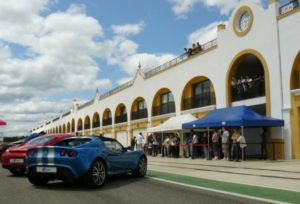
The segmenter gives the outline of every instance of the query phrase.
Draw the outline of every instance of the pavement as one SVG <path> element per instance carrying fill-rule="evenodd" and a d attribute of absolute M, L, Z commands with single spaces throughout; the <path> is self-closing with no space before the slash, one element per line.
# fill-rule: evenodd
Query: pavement
<path fill-rule="evenodd" d="M 217 160 L 207 160 L 199 158 L 195 159 L 183 158 L 166 158 L 158 156 L 156 157 L 148 156 L 148 169 L 154 171 L 198 178 L 231 183 L 263 187 L 274 189 L 284 190 L 296 192 L 300 192 L 300 160 L 251 160 L 240 162 Z"/>

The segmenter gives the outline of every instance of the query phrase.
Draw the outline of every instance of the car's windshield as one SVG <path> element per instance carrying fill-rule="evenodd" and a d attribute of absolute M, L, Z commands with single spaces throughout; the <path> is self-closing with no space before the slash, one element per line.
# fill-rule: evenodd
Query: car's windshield
<path fill-rule="evenodd" d="M 81 145 L 89 143 L 92 140 L 89 138 L 85 138 L 77 139 L 79 138 L 75 138 L 71 139 L 68 139 L 61 141 L 54 145 L 59 146 L 72 146 L 72 147 Z"/>
<path fill-rule="evenodd" d="M 42 145 L 43 145 L 51 141 L 56 137 L 54 136 L 43 136 L 33 139 L 26 144 Z"/>

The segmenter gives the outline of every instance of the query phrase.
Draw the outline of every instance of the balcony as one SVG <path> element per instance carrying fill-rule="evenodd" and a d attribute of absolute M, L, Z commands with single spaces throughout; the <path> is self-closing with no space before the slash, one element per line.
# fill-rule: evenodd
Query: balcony
<path fill-rule="evenodd" d="M 148 109 L 140 109 L 142 110 L 138 110 L 137 112 L 132 112 L 131 115 L 131 120 L 136 120 L 146 118 L 148 117 L 147 110 Z"/>
<path fill-rule="evenodd" d="M 115 120 L 116 119 L 115 123 L 120 123 L 127 122 L 127 114 L 123 114 L 119 116 L 116 116 Z"/>
<path fill-rule="evenodd" d="M 153 107 L 153 116 L 155 116 L 171 113 L 175 112 L 175 103 L 173 102 L 167 102 L 169 103 L 161 104 L 161 106 L 157 106 Z"/>
<path fill-rule="evenodd" d="M 249 83 L 247 81 L 231 85 L 232 101 L 239 101 L 248 99 L 253 98 L 265 96 L 265 82 L 262 76 L 261 78 L 253 79 L 254 80 Z"/>
<path fill-rule="evenodd" d="M 196 95 L 193 97 L 189 98 L 185 98 L 183 101 L 183 110 L 185 110 L 197 108 L 213 105 L 215 104 L 215 93 L 213 92 L 208 92 L 200 95 Z"/>
<path fill-rule="evenodd" d="M 294 9 L 299 7 L 299 1 L 297 0 L 293 1 L 292 1 L 284 5 L 279 8 L 280 15 L 287 13 L 293 10 L 294 10 Z"/>
<path fill-rule="evenodd" d="M 108 118 L 108 119 L 103 120 L 103 126 L 113 125 L 112 124 L 112 118 Z"/>

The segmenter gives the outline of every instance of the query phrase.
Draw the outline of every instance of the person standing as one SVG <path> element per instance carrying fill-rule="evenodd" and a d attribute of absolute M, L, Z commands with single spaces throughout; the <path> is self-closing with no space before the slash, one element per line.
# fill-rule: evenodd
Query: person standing
<path fill-rule="evenodd" d="M 245 156 L 246 154 L 245 153 L 247 145 L 246 142 L 245 137 L 238 132 L 237 138 L 238 148 L 239 146 L 238 150 L 239 148 L 238 153 L 238 159 L 242 160 L 243 161 L 244 161 L 246 156 Z"/>
<path fill-rule="evenodd" d="M 194 159 L 196 156 L 196 146 L 198 142 L 198 138 L 195 132 L 193 131 L 195 130 L 191 130 L 192 140 L 192 152 L 191 159 Z"/>
<path fill-rule="evenodd" d="M 238 150 L 237 141 L 238 133 L 236 129 L 235 128 L 231 137 L 232 142 L 231 153 L 231 157 L 230 161 L 234 161 L 232 160 L 238 161 Z"/>
<path fill-rule="evenodd" d="M 213 130 L 212 140 L 213 146 L 213 150 L 214 156 L 213 160 L 218 160 L 219 158 L 219 136 L 216 130 Z"/>
<path fill-rule="evenodd" d="M 229 160 L 228 153 L 228 144 L 229 134 L 228 130 L 225 129 L 225 127 L 222 127 L 222 130 L 223 132 L 221 136 L 222 138 L 222 151 L 224 155 L 223 161 L 224 160 Z"/>
<path fill-rule="evenodd" d="M 260 137 L 261 137 L 261 154 L 260 159 L 266 159 L 268 158 L 267 143 L 268 145 L 267 136 L 267 128 L 265 127 L 263 127 Z"/>
<path fill-rule="evenodd" d="M 169 149 L 170 141 L 170 137 L 168 136 L 167 135 L 164 141 L 164 155 L 165 157 L 169 157 L 170 154 Z"/>
<path fill-rule="evenodd" d="M 137 137 L 136 140 L 137 149 L 138 151 L 141 150 L 139 151 L 143 150 L 142 145 L 143 145 L 143 141 L 144 137 L 142 133 L 140 132 Z"/>

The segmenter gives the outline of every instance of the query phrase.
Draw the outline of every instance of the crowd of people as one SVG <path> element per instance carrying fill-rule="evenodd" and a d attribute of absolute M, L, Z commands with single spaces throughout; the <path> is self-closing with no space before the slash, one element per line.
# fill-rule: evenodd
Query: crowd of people
<path fill-rule="evenodd" d="M 231 84 L 232 92 L 233 96 L 236 100 L 250 98 L 258 96 L 264 96 L 265 94 L 265 87 L 264 89 L 265 81 L 264 76 L 260 74 L 251 76 L 245 75 L 247 76 L 232 77 Z"/>
<path fill-rule="evenodd" d="M 209 134 L 206 132 L 196 132 L 192 129 L 190 133 L 184 140 L 183 143 L 183 156 L 187 158 L 193 159 L 201 157 L 207 160 L 214 160 L 243 161 L 246 159 L 246 153 L 247 143 L 245 137 L 241 134 L 241 130 L 238 128 L 234 128 L 228 129 L 224 128 L 216 130 L 214 129 L 209 132 Z M 151 134 L 146 138 L 140 133 L 136 137 L 135 135 L 132 141 L 132 150 L 142 150 L 147 154 L 155 157 L 159 154 L 163 157 L 179 158 L 181 145 L 180 141 L 180 137 L 178 133 L 166 135 L 163 139 L 161 136 L 158 140 L 157 135 Z M 260 143 L 261 147 L 260 156 L 261 159 L 268 159 L 267 143 L 268 145 L 267 136 L 267 129 L 263 127 L 260 135 L 261 139 Z M 146 143 L 142 144 L 144 139 L 146 139 Z"/>
<path fill-rule="evenodd" d="M 187 57 L 188 55 L 188 57 L 198 53 L 202 51 L 203 51 L 203 47 L 201 46 L 199 42 L 192 44 L 192 47 L 190 48 L 184 48 L 184 50 Z"/>

